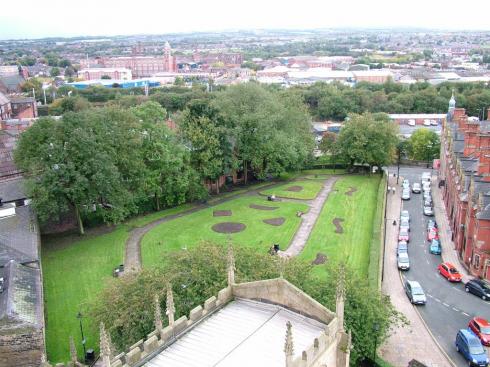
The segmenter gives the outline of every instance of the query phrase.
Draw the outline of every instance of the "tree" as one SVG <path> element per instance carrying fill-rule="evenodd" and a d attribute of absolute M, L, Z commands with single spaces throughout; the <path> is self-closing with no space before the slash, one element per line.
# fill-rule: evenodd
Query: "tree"
<path fill-rule="evenodd" d="M 73 67 L 71 66 L 67 66 L 69 67 L 66 67 L 64 74 L 65 77 L 73 77 L 76 73 Z"/>
<path fill-rule="evenodd" d="M 222 246 L 208 243 L 204 243 L 184 251 L 170 252 L 162 262 L 162 266 L 156 268 L 144 269 L 141 273 L 129 275 L 119 279 L 110 281 L 89 307 L 94 325 L 102 321 L 106 324 L 118 351 L 123 351 L 138 340 L 145 337 L 154 329 L 154 303 L 149 301 L 158 295 L 163 310 L 166 300 L 165 282 L 170 282 L 172 286 L 177 317 L 188 314 L 190 310 L 200 304 L 226 286 L 227 255 Z M 346 271 L 346 290 L 345 321 L 346 329 L 352 332 L 353 339 L 352 362 L 358 362 L 371 354 L 374 347 L 373 325 L 378 325 L 378 342 L 382 342 L 387 338 L 390 328 L 405 321 L 404 317 L 393 308 L 388 296 L 368 286 L 367 280 L 360 277 L 353 271 Z M 339 273 L 336 264 L 326 265 L 326 277 L 319 278 L 313 271 L 314 267 L 310 262 L 297 258 L 290 259 L 285 263 L 280 263 L 281 259 L 259 252 L 252 248 L 236 246 L 233 250 L 235 255 L 236 279 L 238 283 L 257 280 L 276 278 L 282 274 L 286 280 L 303 290 L 330 310 L 335 310 L 335 291 Z"/>
<path fill-rule="evenodd" d="M 160 122 L 164 122 L 167 115 L 166 110 L 157 103 L 152 101 L 148 101 L 141 104 L 132 108 L 131 107 L 131 112 L 142 122 L 146 124 L 155 124 Z"/>
<path fill-rule="evenodd" d="M 68 211 L 73 210 L 77 217 L 80 234 L 84 233 L 83 218 L 89 213 L 94 212 L 106 223 L 116 223 L 136 211 L 135 202 L 141 189 L 140 180 L 142 162 L 139 149 L 141 136 L 133 116 L 124 112 L 110 109 L 100 109 L 65 114 L 61 120 L 54 120 L 49 118 L 41 119 L 24 133 L 22 134 L 15 152 L 15 163 L 25 172 L 29 197 L 33 198 L 33 204 L 41 220 L 59 216 Z"/>
<path fill-rule="evenodd" d="M 434 131 L 424 128 L 420 128 L 415 131 L 408 140 L 409 146 L 409 155 L 410 159 L 419 160 L 425 160 L 427 161 L 438 158 L 440 153 L 440 140 L 438 135 Z"/>
<path fill-rule="evenodd" d="M 59 61 L 58 64 L 59 67 L 64 68 L 71 67 L 71 65 L 72 65 L 70 60 L 66 59 L 63 59 Z"/>
<path fill-rule="evenodd" d="M 324 154 L 332 155 L 336 150 L 336 146 L 337 134 L 328 131 L 323 134 L 322 139 L 319 145 L 319 150 Z"/>
<path fill-rule="evenodd" d="M 42 83 L 39 79 L 35 78 L 31 78 L 27 80 L 21 85 L 21 90 L 26 93 L 30 93 L 30 95 L 34 89 L 36 100 L 40 100 L 42 96 Z"/>
<path fill-rule="evenodd" d="M 349 120 L 345 123 L 339 134 L 336 146 L 339 158 L 347 163 L 351 167 L 356 164 L 382 167 L 391 163 L 396 154 L 396 146 L 398 142 L 397 129 L 393 122 L 388 119 L 387 115 L 366 113 L 362 115 L 353 114 L 349 116 Z"/>
<path fill-rule="evenodd" d="M 57 67 L 52 67 L 50 71 L 50 76 L 52 77 L 56 77 L 60 75 L 60 69 Z"/>

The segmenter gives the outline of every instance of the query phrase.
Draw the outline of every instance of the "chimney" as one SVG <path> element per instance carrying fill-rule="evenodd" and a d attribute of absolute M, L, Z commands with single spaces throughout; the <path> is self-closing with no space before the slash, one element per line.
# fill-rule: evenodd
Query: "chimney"
<path fill-rule="evenodd" d="M 455 108 L 453 114 L 453 121 L 458 121 L 461 116 L 465 115 L 465 109 L 463 108 Z"/>

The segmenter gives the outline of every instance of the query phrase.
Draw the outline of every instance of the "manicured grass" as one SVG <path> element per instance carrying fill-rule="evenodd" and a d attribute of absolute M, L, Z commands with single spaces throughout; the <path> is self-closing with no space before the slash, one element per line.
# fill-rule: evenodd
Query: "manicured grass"
<path fill-rule="evenodd" d="M 235 244 L 245 246 L 252 246 L 265 253 L 275 243 L 280 244 L 281 249 L 286 249 L 300 223 L 300 219 L 296 215 L 297 211 L 305 211 L 309 208 L 304 203 L 278 202 L 269 202 L 263 197 L 258 195 L 241 197 L 211 208 L 204 209 L 186 216 L 161 224 L 146 234 L 142 241 L 142 257 L 144 266 L 151 266 L 163 261 L 167 252 L 198 245 L 201 241 L 206 240 L 224 244 L 230 239 Z M 246 225 L 246 229 L 241 232 L 230 234 L 217 233 L 210 228 L 215 224 L 223 222 L 238 222 Z M 272 226 L 263 222 L 262 220 L 283 217 L 287 220 L 280 226 Z M 232 216 L 213 217 L 213 210 L 232 210 Z M 278 207 L 278 209 L 269 211 L 249 208 L 249 204 Z"/>
<path fill-rule="evenodd" d="M 308 200 L 313 199 L 317 196 L 324 183 L 316 180 L 303 180 L 301 181 L 294 181 L 265 190 L 260 193 L 263 195 L 270 195 L 274 194 L 278 197 L 286 198 L 301 199 Z M 287 189 L 294 186 L 301 186 L 302 190 L 297 192 L 295 191 L 290 191 Z"/>
<path fill-rule="evenodd" d="M 300 257 L 313 261 L 318 253 L 326 254 L 328 261 L 338 262 L 345 261 L 350 268 L 354 269 L 362 275 L 368 276 L 369 249 L 373 231 L 373 219 L 376 209 L 376 203 L 380 178 L 378 174 L 371 176 L 346 176 L 338 179 L 325 204 L 303 251 Z M 345 233 L 339 234 L 335 232 L 336 227 L 332 222 L 334 218 L 341 218 L 345 220 L 341 224 Z M 352 187 L 358 188 L 356 192 L 351 196 L 344 194 Z M 323 274 L 323 268 L 319 266 L 315 270 L 319 275 Z"/>
<path fill-rule="evenodd" d="M 213 204 L 217 202 L 222 199 L 227 198 L 233 197 L 247 192 L 253 190 L 257 190 L 261 188 L 262 187 L 267 186 L 273 184 L 270 182 L 262 182 L 260 183 L 254 184 L 241 189 L 230 191 L 232 192 L 227 192 L 221 193 L 217 196 L 213 196 L 211 199 L 207 200 L 208 205 L 209 204 Z"/>
<path fill-rule="evenodd" d="M 46 340 L 48 357 L 51 362 L 65 362 L 69 360 L 69 335 L 74 336 L 79 356 L 83 355 L 79 325 L 76 315 L 80 311 L 84 314 L 87 301 L 93 299 L 103 286 L 104 280 L 112 276 L 112 269 L 123 262 L 125 243 L 129 235 L 129 230 L 133 227 L 141 226 L 160 218 L 190 209 L 193 205 L 187 204 L 133 219 L 117 227 L 112 232 L 96 236 L 88 236 L 75 242 L 63 245 L 54 240 L 42 244 L 42 259 L 45 305 L 46 331 Z M 84 319 L 84 331 L 87 342 L 87 348 L 93 348 L 98 350 L 98 333 L 90 324 L 90 320 Z"/>
<path fill-rule="evenodd" d="M 328 175 L 341 174 L 345 174 L 346 170 L 342 168 L 334 169 L 336 170 L 332 169 L 328 168 L 329 169 L 311 169 L 302 171 L 303 174 L 306 175 Z"/>

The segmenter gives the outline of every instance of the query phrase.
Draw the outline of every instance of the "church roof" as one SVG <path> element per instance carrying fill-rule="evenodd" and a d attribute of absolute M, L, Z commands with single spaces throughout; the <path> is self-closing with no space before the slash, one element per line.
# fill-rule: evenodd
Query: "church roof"
<path fill-rule="evenodd" d="M 294 358 L 301 356 L 302 351 L 309 347 L 314 339 L 319 337 L 328 326 L 320 322 L 277 305 L 256 301 L 240 299 L 236 299 L 201 322 L 145 364 L 146 367 L 195 367 L 215 366 L 219 367 L 244 365 L 253 366 L 262 365 L 272 367 L 276 366 L 281 367 L 285 366 L 284 341 L 287 321 L 291 321 L 294 345 Z"/>

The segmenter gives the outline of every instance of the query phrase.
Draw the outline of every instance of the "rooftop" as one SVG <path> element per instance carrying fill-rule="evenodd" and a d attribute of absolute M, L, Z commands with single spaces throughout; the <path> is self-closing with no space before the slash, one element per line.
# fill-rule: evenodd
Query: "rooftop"
<path fill-rule="evenodd" d="M 237 366 L 245 364 L 252 366 L 265 365 L 269 367 L 278 366 L 285 366 L 285 355 L 283 351 L 285 330 L 287 321 L 291 321 L 294 344 L 294 357 L 301 356 L 302 351 L 310 346 L 313 340 L 324 332 L 326 325 L 310 318 L 295 313 L 277 305 L 241 299 L 235 299 L 217 312 L 204 320 L 151 360 L 144 366 L 151 367 L 172 367 Z"/>

